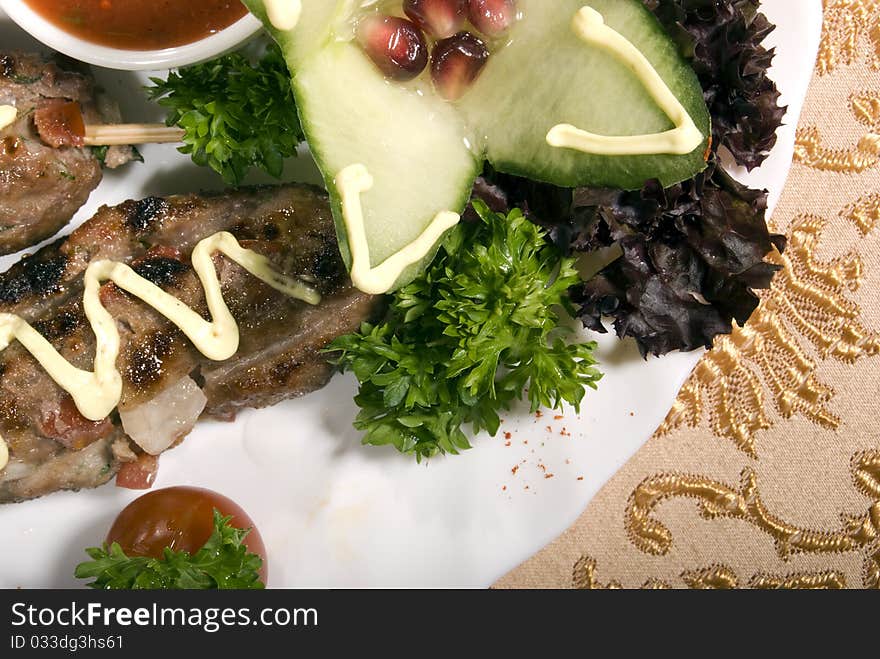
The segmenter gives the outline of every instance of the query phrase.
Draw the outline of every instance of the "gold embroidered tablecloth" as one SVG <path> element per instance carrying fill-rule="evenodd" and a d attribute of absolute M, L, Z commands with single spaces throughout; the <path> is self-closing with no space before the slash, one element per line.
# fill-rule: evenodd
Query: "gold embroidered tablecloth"
<path fill-rule="evenodd" d="M 800 126 L 792 175 L 773 219 L 773 229 L 788 234 L 790 247 L 777 260 L 783 267 L 750 322 L 717 341 L 681 391 L 662 428 L 602 490 L 575 524 L 542 552 L 503 578 L 496 587 L 606 588 L 610 587 L 769 588 L 880 588 L 880 358 L 880 201 L 880 0 L 825 0 L 825 27 L 815 74 Z"/>

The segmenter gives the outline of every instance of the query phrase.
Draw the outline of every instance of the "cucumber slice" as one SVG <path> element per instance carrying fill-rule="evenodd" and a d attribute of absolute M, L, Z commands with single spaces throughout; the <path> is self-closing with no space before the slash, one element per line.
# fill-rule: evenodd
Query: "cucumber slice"
<path fill-rule="evenodd" d="M 378 7 L 391 12 L 399 4 L 389 0 L 303 0 L 298 27 L 285 33 L 274 29 L 267 19 L 263 0 L 244 0 L 249 9 L 264 23 L 285 51 L 303 128 L 331 197 L 343 257 L 352 264 L 335 176 L 351 164 L 364 164 L 375 183 L 361 198 L 371 263 L 374 267 L 415 240 L 441 211 L 460 211 L 466 206 L 472 185 L 486 158 L 499 170 L 568 187 L 587 185 L 638 189 L 649 178 L 659 178 L 666 186 L 693 176 L 704 168 L 705 144 L 686 156 L 596 156 L 548 146 L 546 134 L 555 124 L 566 123 L 603 135 L 637 135 L 668 130 L 673 126 L 633 73 L 613 56 L 583 43 L 572 30 L 572 18 L 585 2 L 603 14 L 606 23 L 629 39 L 649 60 L 707 138 L 711 127 L 699 82 L 652 14 L 637 0 L 517 0 L 522 17 L 492 55 L 474 86 L 454 105 L 437 96 L 427 73 L 407 85 L 386 80 L 353 38 L 358 19 Z M 395 286 L 401 286 L 415 277 L 434 254 L 404 271 Z"/>
<path fill-rule="evenodd" d="M 349 257 L 335 177 L 349 165 L 364 164 L 374 181 L 373 188 L 361 196 L 371 263 L 377 265 L 417 238 L 438 213 L 449 210 L 459 211 L 466 205 L 473 181 L 479 174 L 481 162 L 468 148 L 465 141 L 463 120 L 454 108 L 431 94 L 420 95 L 386 81 L 352 43 L 336 43 L 321 50 L 298 69 L 295 78 L 300 113 L 305 118 L 304 131 L 331 195 L 343 254 Z M 409 274 L 413 277 L 422 269 L 416 265 Z"/>
<path fill-rule="evenodd" d="M 356 44 L 339 36 L 353 34 L 355 10 L 360 11 L 360 2 L 314 0 L 305 2 L 298 27 L 290 33 L 273 32 L 283 49 L 293 76 L 293 85 L 304 133 L 321 172 L 331 199 L 342 254 L 350 268 L 351 258 L 341 207 L 341 195 L 336 185 L 336 176 L 349 165 L 363 164 L 374 179 L 373 188 L 361 196 L 371 263 L 374 267 L 415 240 L 441 211 L 461 211 L 468 201 L 473 182 L 478 175 L 483 161 L 468 146 L 464 120 L 455 107 L 436 96 L 424 81 L 405 87 L 387 82 Z M 433 258 L 435 249 L 420 262 L 406 269 L 396 284 L 401 286 L 416 277 Z M 245 3 L 260 18 L 266 21 L 261 1 Z"/>
<path fill-rule="evenodd" d="M 477 135 L 482 137 L 487 157 L 497 170 L 566 187 L 603 186 L 626 189 L 640 189 L 646 180 L 657 177 L 665 186 L 690 178 L 705 168 L 704 156 L 710 133 L 710 119 L 695 71 L 686 63 L 655 17 L 637 0 L 555 0 L 549 12 L 547 0 L 517 0 L 522 16 L 509 34 L 509 45 L 494 52 L 477 82 L 460 101 L 460 108 Z M 545 138 L 551 127 L 564 122 L 604 136 L 656 134 L 674 127 L 635 75 L 612 54 L 587 45 L 572 30 L 572 17 L 586 3 L 603 15 L 606 24 L 624 36 L 643 53 L 707 138 L 701 147 L 687 155 L 619 156 L 588 155 L 571 149 L 551 148 Z"/>

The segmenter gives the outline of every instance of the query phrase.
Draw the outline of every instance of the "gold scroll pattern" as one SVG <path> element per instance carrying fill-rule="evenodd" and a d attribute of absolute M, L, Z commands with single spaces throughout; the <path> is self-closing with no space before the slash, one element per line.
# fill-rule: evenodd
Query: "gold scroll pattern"
<path fill-rule="evenodd" d="M 845 589 L 847 585 L 846 577 L 843 573 L 835 571 L 824 571 L 812 573 L 806 572 L 781 575 L 773 575 L 762 573 L 754 575 L 749 579 L 747 587 L 753 589 Z M 736 573 L 728 566 L 721 564 L 715 564 L 706 568 L 681 572 L 679 577 L 685 586 L 692 589 L 733 589 L 742 587 Z M 622 585 L 617 580 L 602 584 L 597 577 L 597 563 L 593 558 L 583 555 L 575 565 L 572 577 L 572 588 L 583 590 L 622 589 Z M 672 585 L 660 579 L 648 579 L 640 588 L 644 589 L 672 589 Z"/>
<path fill-rule="evenodd" d="M 874 70 L 880 70 L 880 0 L 823 0 L 824 10 L 823 33 L 815 71 L 822 77 L 841 67 L 861 63 L 860 53 L 866 53 L 867 65 Z M 853 147 L 835 148 L 825 146 L 822 133 L 816 126 L 809 125 L 798 128 L 795 155 L 796 161 L 819 170 L 853 174 L 863 172 L 876 166 L 880 158 L 880 95 L 871 90 L 851 95 L 848 105 L 854 117 L 867 129 Z"/>
<path fill-rule="evenodd" d="M 747 522 L 770 536 L 780 557 L 787 560 L 792 554 L 837 554 L 847 552 L 860 552 L 864 555 L 863 570 L 863 584 L 865 588 L 880 589 L 880 450 L 868 450 L 854 454 L 851 464 L 853 483 L 857 490 L 871 501 L 865 513 L 857 514 L 842 514 L 840 528 L 825 530 L 804 528 L 786 521 L 768 509 L 761 499 L 757 475 L 752 468 L 743 469 L 739 486 L 734 486 L 703 476 L 667 473 L 650 476 L 639 484 L 630 497 L 626 509 L 624 523 L 630 542 L 641 551 L 653 555 L 666 555 L 673 544 L 672 532 L 657 518 L 657 510 L 661 503 L 672 498 L 688 498 L 696 501 L 699 512 L 704 519 L 732 518 Z M 712 577 L 707 574 L 700 575 L 701 583 L 733 584 L 729 576 L 719 573 Z M 785 584 L 793 576 L 774 582 Z M 772 579 L 762 576 L 762 583 L 770 583 Z"/>
<path fill-rule="evenodd" d="M 850 112 L 866 129 L 854 146 L 839 148 L 826 146 L 821 129 L 813 125 L 805 125 L 797 129 L 794 157 L 795 161 L 817 170 L 851 174 L 862 173 L 876 166 L 880 160 L 880 94 L 869 90 L 851 95 L 849 102 Z"/>
<path fill-rule="evenodd" d="M 735 326 L 732 334 L 717 338 L 713 349 L 699 364 L 683 388 L 658 432 L 661 436 L 684 425 L 696 427 L 707 413 L 714 435 L 728 439 L 750 456 L 757 457 L 755 434 L 770 427 L 765 391 L 769 392 L 774 408 L 784 419 L 800 414 L 824 427 L 837 428 L 841 420 L 826 406 L 834 394 L 832 386 L 820 381 L 815 374 L 818 365 L 805 348 L 805 344 L 811 345 L 821 359 L 831 358 L 848 363 L 880 353 L 880 336 L 860 323 L 861 308 L 850 297 L 861 285 L 863 262 L 855 252 L 823 263 L 815 256 L 827 221 L 814 216 L 802 216 L 794 221 L 789 232 L 789 245 L 784 255 L 774 254 L 770 259 L 782 267 L 753 316 L 745 326 Z M 880 214 L 880 196 L 870 194 L 840 213 L 866 232 L 873 229 Z"/>
<path fill-rule="evenodd" d="M 851 65 L 858 62 L 860 52 L 867 52 L 867 64 L 875 70 L 880 70 L 880 0 L 823 0 L 824 10 L 824 19 L 823 32 L 817 64 L 817 72 L 821 75 L 826 75 L 842 65 Z"/>
<path fill-rule="evenodd" d="M 656 517 L 658 506 L 664 501 L 677 497 L 694 499 L 702 516 L 707 519 L 732 518 L 747 522 L 769 535 L 784 560 L 794 553 L 817 554 L 833 554 L 847 552 L 860 552 L 864 555 L 862 581 L 863 588 L 880 589 L 880 449 L 855 453 L 851 462 L 853 485 L 871 502 L 865 514 L 843 514 L 840 528 L 829 530 L 806 529 L 785 521 L 767 509 L 762 501 L 755 472 L 748 468 L 743 471 L 739 488 L 706 477 L 680 474 L 660 474 L 645 479 L 630 496 L 625 515 L 625 525 L 630 541 L 641 551 L 656 555 L 666 555 L 673 543 L 672 533 Z M 846 576 L 836 569 L 817 572 L 801 572 L 782 575 L 763 573 L 752 575 L 746 586 L 753 589 L 842 589 L 848 586 Z M 705 568 L 684 571 L 678 576 L 685 586 L 692 589 L 730 589 L 743 587 L 734 569 L 722 564 L 714 564 Z M 623 584 L 613 580 L 603 584 L 597 578 L 597 562 L 585 554 L 573 565 L 572 586 L 576 589 L 621 589 Z M 643 582 L 642 589 L 664 589 L 674 587 L 669 582 L 653 578 Z"/>

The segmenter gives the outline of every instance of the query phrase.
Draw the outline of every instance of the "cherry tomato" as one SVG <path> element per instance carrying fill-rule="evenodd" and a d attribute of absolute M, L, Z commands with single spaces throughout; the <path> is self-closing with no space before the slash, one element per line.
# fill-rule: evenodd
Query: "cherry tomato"
<path fill-rule="evenodd" d="M 186 551 L 193 555 L 207 542 L 213 530 L 213 512 L 215 508 L 224 516 L 232 516 L 231 525 L 241 529 L 252 529 L 244 540 L 249 552 L 259 555 L 263 561 L 259 579 L 266 584 L 268 573 L 265 546 L 252 520 L 241 507 L 227 497 L 207 489 L 179 486 L 152 491 L 134 500 L 116 518 L 106 538 L 107 545 L 117 542 L 127 555 L 161 558 L 166 547 L 176 551 Z"/>

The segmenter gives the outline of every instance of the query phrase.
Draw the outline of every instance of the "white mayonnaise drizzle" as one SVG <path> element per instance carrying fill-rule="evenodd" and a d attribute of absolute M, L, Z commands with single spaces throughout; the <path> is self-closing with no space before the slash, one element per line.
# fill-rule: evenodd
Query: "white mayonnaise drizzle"
<path fill-rule="evenodd" d="M 268 18 L 273 27 L 282 31 L 289 31 L 294 29 L 298 23 L 301 15 L 302 7 L 301 0 L 264 0 L 264 4 L 266 9 Z"/>
<path fill-rule="evenodd" d="M 100 289 L 103 282 L 109 281 L 151 306 L 177 326 L 207 358 L 217 361 L 229 360 L 239 348 L 239 331 L 238 326 L 223 298 L 221 286 L 212 258 L 213 253 L 220 252 L 271 287 L 285 294 L 313 305 L 319 304 L 321 298 L 317 291 L 277 271 L 266 257 L 241 247 L 233 235 L 227 232 L 219 232 L 199 242 L 193 251 L 190 261 L 204 289 L 208 309 L 212 320 L 208 321 L 181 301 L 139 275 L 130 267 L 122 263 L 104 260 L 91 263 L 84 274 L 83 308 L 97 338 L 94 371 L 80 370 L 62 357 L 52 345 L 20 316 L 0 313 L 0 352 L 16 339 L 32 354 L 59 386 L 71 395 L 80 413 L 89 420 L 98 421 L 106 418 L 119 403 L 122 392 L 122 380 L 116 364 L 120 348 L 120 338 L 115 320 L 101 304 Z M 0 470 L 8 463 L 8 447 L 0 436 Z"/>
<path fill-rule="evenodd" d="M 389 291 L 406 268 L 422 260 L 447 230 L 459 224 L 460 216 L 452 211 L 441 211 L 416 239 L 375 267 L 371 267 L 370 255 L 361 202 L 361 194 L 371 189 L 374 182 L 366 167 L 361 164 L 354 164 L 340 171 L 335 180 L 341 199 L 342 210 L 351 256 L 350 276 L 355 287 L 368 294 L 382 294 Z"/>
<path fill-rule="evenodd" d="M 0 105 L 0 130 L 2 130 L 14 123 L 17 117 L 17 108 L 10 105 Z"/>
<path fill-rule="evenodd" d="M 586 6 L 576 13 L 573 23 L 574 32 L 586 43 L 606 50 L 622 61 L 639 79 L 654 100 L 675 125 L 674 129 L 662 133 L 630 136 L 605 136 L 591 133 L 568 124 L 559 124 L 550 130 L 546 139 L 550 146 L 577 150 L 590 154 L 615 156 L 620 155 L 646 155 L 667 154 L 684 155 L 692 152 L 703 143 L 704 137 L 680 102 L 644 55 L 624 36 L 605 24 L 603 16 L 593 8 Z"/>

